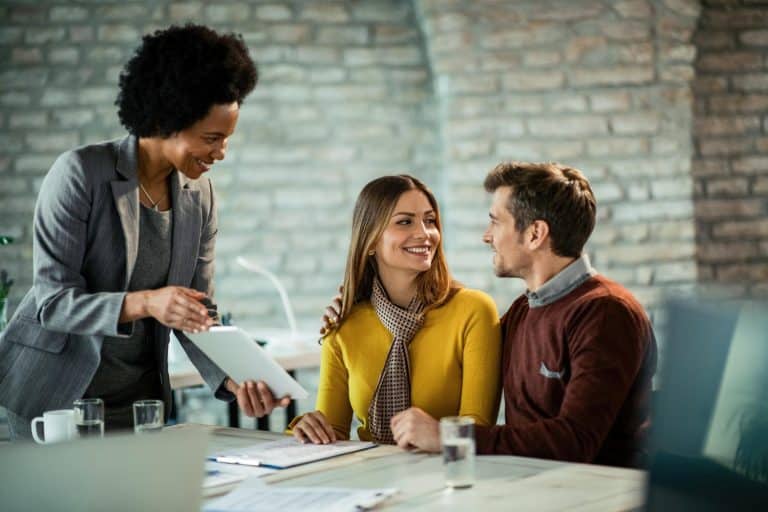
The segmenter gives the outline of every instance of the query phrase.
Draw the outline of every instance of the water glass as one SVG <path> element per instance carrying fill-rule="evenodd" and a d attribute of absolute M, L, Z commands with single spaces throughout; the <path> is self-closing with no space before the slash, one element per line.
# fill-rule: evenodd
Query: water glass
<path fill-rule="evenodd" d="M 160 400 L 141 400 L 133 403 L 134 432 L 138 434 L 158 432 L 162 430 L 164 423 L 164 403 Z"/>
<path fill-rule="evenodd" d="M 446 486 L 456 489 L 469 488 L 474 484 L 475 474 L 475 456 L 474 419 L 470 417 L 458 416 L 454 417 L 445 417 L 440 420 L 440 433 Z"/>
<path fill-rule="evenodd" d="M 75 427 L 80 438 L 95 437 L 104 437 L 104 403 L 102 399 L 96 398 L 76 399 L 73 404 L 75 423 Z"/>

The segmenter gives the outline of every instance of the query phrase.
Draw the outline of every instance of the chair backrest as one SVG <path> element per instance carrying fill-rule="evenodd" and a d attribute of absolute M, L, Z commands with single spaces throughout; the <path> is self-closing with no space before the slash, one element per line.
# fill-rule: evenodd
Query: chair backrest
<path fill-rule="evenodd" d="M 647 501 L 647 510 L 697 511 L 751 509 L 758 503 L 768 504 L 768 377 L 768 304 L 752 302 L 728 305 L 679 301 L 668 304 L 668 331 L 662 353 L 661 385 L 654 399 L 654 418 L 650 447 L 650 474 Z"/>

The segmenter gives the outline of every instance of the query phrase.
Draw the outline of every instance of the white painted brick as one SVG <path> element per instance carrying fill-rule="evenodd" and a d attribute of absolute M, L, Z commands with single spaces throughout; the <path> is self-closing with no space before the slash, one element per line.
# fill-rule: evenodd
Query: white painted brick
<path fill-rule="evenodd" d="M 236 22 L 248 19 L 250 14 L 250 6 L 245 3 L 228 2 L 223 4 L 207 5 L 204 10 L 204 15 L 206 20 L 211 23 L 217 23 Z"/>
<path fill-rule="evenodd" d="M 632 114 L 616 115 L 611 118 L 611 126 L 614 132 L 621 134 L 651 134 L 657 132 L 660 126 L 660 115 L 657 113 L 644 113 L 640 114 Z"/>
<path fill-rule="evenodd" d="M 608 133 L 607 124 L 605 119 L 596 116 L 570 117 L 561 116 L 556 118 L 542 118 L 532 119 L 528 121 L 528 129 L 533 135 L 548 136 L 581 137 L 585 135 Z"/>
<path fill-rule="evenodd" d="M 284 21 L 292 19 L 293 15 L 291 8 L 287 5 L 281 4 L 269 4 L 267 5 L 259 5 L 254 7 L 256 19 L 271 21 Z"/>
<path fill-rule="evenodd" d="M 590 155 L 599 156 L 614 155 L 627 156 L 638 155 L 647 153 L 649 145 L 647 139 L 640 137 L 611 137 L 609 138 L 591 139 L 587 141 L 587 150 Z"/>
<path fill-rule="evenodd" d="M 342 23 L 348 21 L 350 17 L 344 4 L 340 2 L 316 1 L 305 5 L 302 9 L 300 15 L 300 19 L 323 23 Z"/>
<path fill-rule="evenodd" d="M 108 20 L 130 20 L 147 16 L 148 12 L 146 7 L 141 5 L 126 3 L 122 4 L 101 6 L 96 11 L 96 16 Z"/>
<path fill-rule="evenodd" d="M 34 68 L 32 69 L 18 69 L 11 71 L 6 71 L 0 72 L 0 90 L 17 89 L 25 89 L 42 87 L 46 82 L 50 72 L 43 68 Z"/>
<path fill-rule="evenodd" d="M 694 18 L 698 17 L 701 11 L 701 3 L 697 0 L 664 0 L 663 3 L 669 9 L 681 15 Z"/>
<path fill-rule="evenodd" d="M 622 0 L 613 3 L 613 8 L 620 13 L 621 16 L 625 18 L 633 18 L 646 19 L 651 17 L 652 13 L 652 8 L 647 0 Z"/>
<path fill-rule="evenodd" d="M 25 30 L 25 42 L 32 45 L 47 44 L 60 42 L 64 40 L 66 35 L 66 30 L 62 27 L 51 27 L 49 28 L 30 28 Z"/>
<path fill-rule="evenodd" d="M 373 38 L 375 43 L 387 44 L 404 43 L 413 43 L 419 39 L 419 32 L 415 28 L 408 26 L 404 26 L 384 24 L 377 24 L 373 26 Z"/>
<path fill-rule="evenodd" d="M 369 39 L 369 29 L 364 26 L 351 26 L 347 27 L 318 27 L 317 42 L 325 44 L 344 45 L 362 45 L 368 43 Z"/>
<path fill-rule="evenodd" d="M 591 108 L 596 112 L 626 111 L 630 108 L 631 100 L 629 93 L 625 92 L 603 92 L 592 95 L 589 97 Z"/>
<path fill-rule="evenodd" d="M 46 112 L 13 112 L 9 118 L 9 124 L 11 128 L 40 128 L 45 126 L 48 118 Z"/>
<path fill-rule="evenodd" d="M 267 29 L 268 37 L 270 41 L 278 43 L 308 43 L 312 34 L 312 25 L 305 23 L 301 24 L 295 23 L 270 25 Z"/>
<path fill-rule="evenodd" d="M 652 82 L 654 75 L 652 67 L 626 67 L 616 67 L 608 69 L 578 69 L 572 72 L 570 76 L 570 83 L 574 86 L 578 87 L 593 86 L 602 86 L 644 84 Z"/>
<path fill-rule="evenodd" d="M 687 177 L 683 178 L 653 180 L 651 183 L 651 189 L 652 197 L 661 199 L 682 198 L 688 198 L 692 197 L 693 185 L 691 179 Z"/>
<path fill-rule="evenodd" d="M 664 219 L 686 219 L 691 218 L 693 211 L 693 205 L 691 200 L 659 200 L 651 202 L 630 202 L 613 205 L 612 208 L 613 218 L 618 222 Z"/>
<path fill-rule="evenodd" d="M 168 7 L 168 11 L 170 19 L 176 21 L 184 21 L 198 19 L 203 15 L 203 7 L 201 2 L 185 2 L 183 3 L 173 3 Z"/>
<path fill-rule="evenodd" d="M 140 39 L 140 34 L 139 30 L 132 26 L 128 25 L 108 25 L 100 26 L 97 31 L 97 36 L 99 40 L 109 42 L 134 42 Z"/>
<path fill-rule="evenodd" d="M 57 155 L 53 154 L 44 155 L 40 154 L 36 154 L 34 155 L 24 155 L 17 158 L 14 165 L 15 172 L 25 174 L 36 174 L 41 175 L 48 171 L 48 170 L 55 160 Z"/>
<path fill-rule="evenodd" d="M 79 60 L 79 53 L 76 47 L 60 47 L 59 48 L 51 49 L 48 53 L 48 62 L 55 64 L 76 64 Z"/>
<path fill-rule="evenodd" d="M 525 71 L 527 72 L 514 73 L 505 75 L 503 79 L 503 88 L 512 91 L 526 91 L 549 90 L 558 89 L 562 87 L 565 81 L 565 74 L 561 71 Z"/>

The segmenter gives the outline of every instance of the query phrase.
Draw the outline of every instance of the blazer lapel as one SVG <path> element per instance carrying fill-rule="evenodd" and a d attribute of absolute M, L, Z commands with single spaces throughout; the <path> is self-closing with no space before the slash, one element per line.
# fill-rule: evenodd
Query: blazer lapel
<path fill-rule="evenodd" d="M 171 176 L 170 183 L 171 198 L 173 207 L 173 224 L 172 253 L 167 285 L 189 286 L 193 277 L 197 260 L 202 224 L 200 209 L 199 191 L 192 187 L 193 182 L 189 180 L 178 171 L 174 171 Z"/>
<path fill-rule="evenodd" d="M 138 207 L 139 203 L 137 172 L 137 138 L 128 135 L 121 143 L 118 150 L 116 169 L 123 179 L 113 180 L 111 184 L 113 196 L 124 234 L 126 255 L 126 267 L 124 289 L 128 288 L 138 253 L 139 217 Z"/>

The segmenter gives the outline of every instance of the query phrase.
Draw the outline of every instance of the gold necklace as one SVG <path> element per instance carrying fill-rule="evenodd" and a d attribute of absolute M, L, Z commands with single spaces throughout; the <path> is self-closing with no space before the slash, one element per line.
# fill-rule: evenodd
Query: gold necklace
<path fill-rule="evenodd" d="M 146 196 L 151 204 L 151 208 L 156 209 L 154 210 L 159 210 L 158 206 L 157 205 L 165 198 L 165 194 L 163 194 L 159 200 L 155 201 L 150 195 L 144 187 L 142 183 L 139 181 L 140 188 L 141 190 Z"/>

